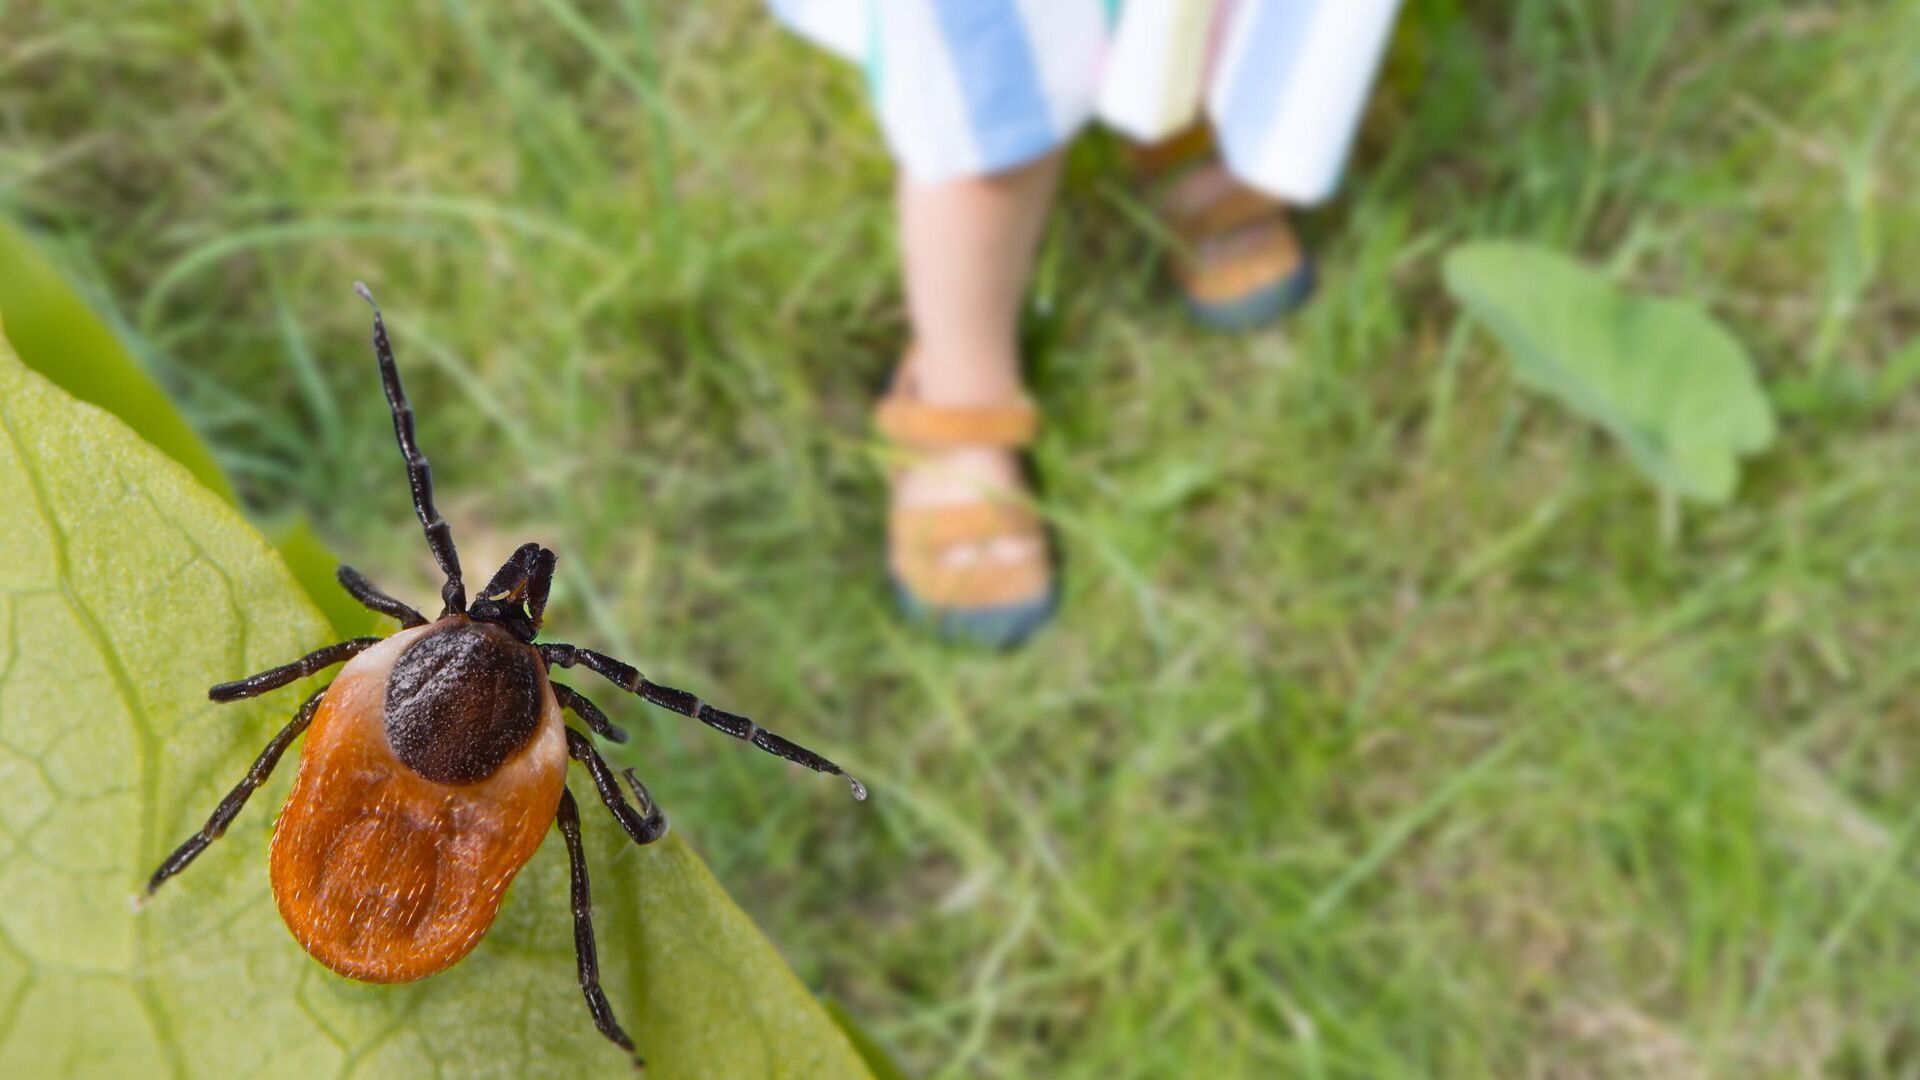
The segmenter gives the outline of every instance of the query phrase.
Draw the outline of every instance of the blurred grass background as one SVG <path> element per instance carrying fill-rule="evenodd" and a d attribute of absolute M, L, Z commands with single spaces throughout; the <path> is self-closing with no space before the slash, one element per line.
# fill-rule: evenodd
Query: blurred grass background
<path fill-rule="evenodd" d="M 1242 339 L 1205 335 L 1167 303 L 1154 240 L 1100 138 L 1078 148 L 1049 244 L 1033 332 L 1035 388 L 1050 424 L 1037 457 L 1069 562 L 1064 616 L 1029 649 L 1004 658 L 947 651 L 895 623 L 878 576 L 883 486 L 863 420 L 905 334 L 890 243 L 890 172 L 855 74 L 779 32 L 754 0 L 380 4 L 0 0 L 0 206 L 31 224 L 175 395 L 262 519 L 303 511 L 342 555 L 406 597 L 433 595 L 350 282 L 364 277 L 382 298 L 470 575 L 534 537 L 562 553 L 551 636 L 595 644 L 838 757 L 876 790 L 865 808 L 679 719 L 615 707 L 644 736 L 626 757 L 810 984 L 847 1003 L 921 1076 L 1912 1076 L 1919 1068 L 1920 623 L 1920 394 L 1861 392 L 1920 345 L 1920 4 L 1437 0 L 1409 5 L 1343 197 L 1307 222 L 1324 264 L 1324 291 L 1290 327 Z M 1523 236 L 1588 256 L 1637 288 L 1698 298 L 1752 348 L 1786 425 L 1731 507 L 1690 513 L 1676 542 L 1659 541 L 1656 497 L 1604 436 L 1522 390 L 1437 286 L 1438 257 L 1478 235 Z"/>

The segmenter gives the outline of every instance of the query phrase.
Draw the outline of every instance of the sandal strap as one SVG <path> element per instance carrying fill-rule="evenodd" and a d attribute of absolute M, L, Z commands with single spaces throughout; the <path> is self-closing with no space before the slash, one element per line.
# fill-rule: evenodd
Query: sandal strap
<path fill-rule="evenodd" d="M 941 506 L 898 508 L 890 516 L 889 565 L 895 575 L 920 601 L 942 607 L 984 607 L 1033 600 L 1044 595 L 1051 586 L 1053 570 L 1040 522 L 1027 508 L 1006 503 L 983 501 Z M 1015 558 L 997 557 L 985 564 L 950 566 L 945 560 L 947 551 L 1003 538 L 1037 540 L 1030 550 Z"/>
<path fill-rule="evenodd" d="M 1130 145 L 1128 149 L 1128 164 L 1137 179 L 1152 184 L 1212 156 L 1216 147 L 1211 125 L 1203 121 L 1198 121 L 1181 131 L 1159 142 L 1145 145 Z"/>
<path fill-rule="evenodd" d="M 1249 227 L 1284 219 L 1281 205 L 1265 194 L 1242 184 L 1235 183 L 1213 197 L 1198 202 L 1194 205 L 1175 208 L 1168 199 L 1165 203 L 1168 225 L 1186 244 L 1193 245 Z"/>
<path fill-rule="evenodd" d="M 1221 162 L 1210 124 L 1198 122 L 1160 143 L 1130 149 L 1131 168 L 1137 180 L 1160 189 L 1154 201 L 1161 217 L 1181 241 L 1192 245 L 1284 214 L 1284 207 L 1278 200 L 1237 180 L 1220 184 L 1212 195 L 1197 195 L 1183 187 L 1203 169 L 1218 169 L 1232 179 Z"/>
<path fill-rule="evenodd" d="M 1204 244 L 1180 262 L 1178 270 L 1182 285 L 1189 296 L 1204 303 L 1228 302 L 1284 280 L 1298 272 L 1304 260 L 1296 238 L 1284 221 L 1274 220 Z"/>
<path fill-rule="evenodd" d="M 1006 537 L 1020 538 L 1040 534 L 1039 520 L 1025 507 L 998 502 L 982 500 L 948 505 L 897 508 L 892 512 L 890 526 L 894 536 L 911 547 L 920 550 L 938 550 Z"/>
<path fill-rule="evenodd" d="M 970 609 L 1032 602 L 1044 598 L 1053 586 L 1055 572 L 1047 554 L 1041 549 L 1015 560 L 996 560 L 987 566 L 949 567 L 932 560 L 913 560 L 904 565 L 894 564 L 892 568 L 895 575 L 919 602 L 939 608 Z"/>
<path fill-rule="evenodd" d="M 965 446 L 1019 448 L 1030 444 L 1038 431 L 1038 414 L 1032 403 L 1025 400 L 1010 405 L 970 407 L 937 406 L 895 394 L 881 400 L 876 410 L 876 425 L 881 433 L 897 443 L 926 447 L 954 447 Z"/>

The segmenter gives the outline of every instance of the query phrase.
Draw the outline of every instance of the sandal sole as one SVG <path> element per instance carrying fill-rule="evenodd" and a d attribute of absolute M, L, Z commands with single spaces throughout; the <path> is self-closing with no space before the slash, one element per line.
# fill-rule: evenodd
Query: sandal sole
<path fill-rule="evenodd" d="M 1211 329 L 1232 332 L 1245 332 L 1261 328 L 1295 311 L 1310 297 L 1316 286 L 1315 266 L 1309 259 L 1283 280 L 1233 300 L 1218 302 L 1204 302 L 1187 295 L 1186 305 L 1190 314 L 1197 322 Z"/>
<path fill-rule="evenodd" d="M 888 574 L 898 609 L 911 622 L 927 626 L 937 637 L 950 641 L 996 649 L 1010 649 L 1023 643 L 1052 618 L 1058 606 L 1058 585 L 1042 596 L 1010 604 L 976 607 L 940 607 L 923 602 L 897 578 Z"/>

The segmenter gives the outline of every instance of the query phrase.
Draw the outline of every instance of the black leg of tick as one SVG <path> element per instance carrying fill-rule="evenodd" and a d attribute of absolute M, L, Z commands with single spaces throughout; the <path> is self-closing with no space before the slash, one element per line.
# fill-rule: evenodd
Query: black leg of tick
<path fill-rule="evenodd" d="M 325 692 L 324 688 L 309 697 L 292 720 L 272 739 L 255 760 L 244 778 L 220 803 L 203 828 L 178 847 L 151 876 L 146 891 L 149 896 L 164 882 L 188 866 L 212 841 L 221 837 L 255 790 L 265 783 L 287 749 L 308 727 Z"/>
<path fill-rule="evenodd" d="M 577 663 L 599 674 L 615 684 L 653 704 L 701 721 L 709 726 L 752 744 L 766 752 L 817 771 L 846 777 L 856 799 L 866 799 L 866 790 L 862 784 L 830 760 L 760 727 L 748 718 L 713 708 L 689 692 L 653 683 L 631 666 L 600 653 L 567 644 L 543 644 L 536 646 L 549 666 L 569 668 Z"/>
<path fill-rule="evenodd" d="M 351 596 L 370 610 L 399 620 L 404 629 L 427 625 L 428 620 L 418 611 L 399 600 L 384 593 L 350 566 L 342 565 L 337 569 L 336 576 L 340 584 Z"/>
<path fill-rule="evenodd" d="M 434 504 L 432 479 L 427 458 L 419 450 L 415 437 L 414 414 L 402 387 L 391 346 L 378 305 L 364 283 L 355 282 L 355 291 L 373 307 L 373 341 L 398 443 L 405 459 L 414 504 L 429 546 L 446 578 L 442 591 L 444 606 L 442 615 L 464 613 L 466 599 L 458 557 L 449 526 L 441 517 Z"/>
<path fill-rule="evenodd" d="M 583 695 L 569 687 L 558 683 L 549 683 L 560 706 L 573 712 L 586 722 L 595 734 L 616 743 L 625 743 L 629 737 L 625 730 L 613 724 L 597 706 Z"/>
<path fill-rule="evenodd" d="M 589 878 L 584 855 L 577 804 L 569 791 L 563 789 L 556 820 L 567 846 L 571 870 L 570 886 L 579 980 L 595 1025 L 601 1034 L 631 1054 L 637 1069 L 645 1064 L 630 1038 L 620 1026 L 600 985 L 596 947 L 593 928 Z"/>
<path fill-rule="evenodd" d="M 295 661 L 237 681 L 219 684 L 209 689 L 209 699 L 218 702 L 228 702 L 254 697 L 316 673 L 330 666 L 340 663 L 381 642 L 383 638 L 362 636 L 322 648 Z"/>
<path fill-rule="evenodd" d="M 620 790 L 613 769 L 597 754 L 589 738 L 569 726 L 566 730 L 569 755 L 585 765 L 603 803 L 637 845 L 648 845 L 666 835 L 668 824 L 663 812 L 631 769 L 625 771 L 624 775 L 640 805 L 638 810 L 628 803 Z"/>

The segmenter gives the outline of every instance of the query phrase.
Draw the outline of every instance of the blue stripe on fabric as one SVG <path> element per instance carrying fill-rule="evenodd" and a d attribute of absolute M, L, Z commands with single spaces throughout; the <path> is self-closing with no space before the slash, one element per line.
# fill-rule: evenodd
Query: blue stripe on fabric
<path fill-rule="evenodd" d="M 869 0 L 866 24 L 868 32 L 864 61 L 864 67 L 870 92 L 876 104 L 880 101 L 884 72 L 880 40 L 881 21 L 878 6 L 879 0 Z"/>
<path fill-rule="evenodd" d="M 1052 127 L 1051 111 L 1020 10 L 1015 0 L 929 0 L 949 53 L 975 138 L 981 172 L 1003 171 L 1031 160 L 1055 148 L 1062 138 Z"/>
<path fill-rule="evenodd" d="M 1230 159 L 1241 149 L 1256 152 L 1275 120 L 1307 35 L 1302 31 L 1318 0 L 1249 0 L 1259 5 L 1234 74 L 1235 85 L 1229 89 L 1224 116 L 1218 118 L 1222 141 Z"/>

